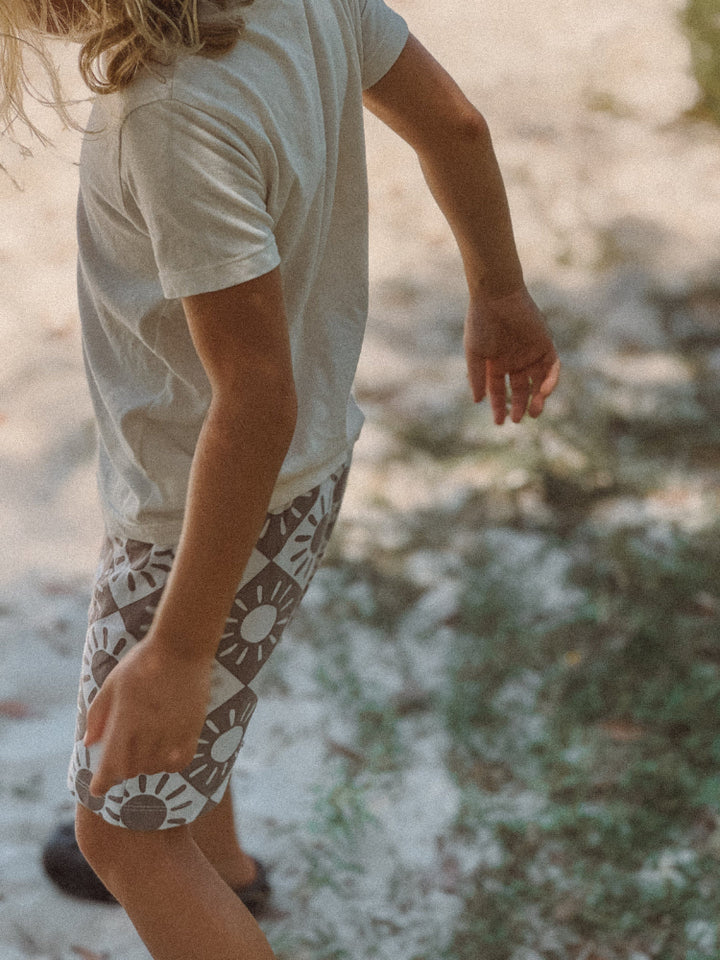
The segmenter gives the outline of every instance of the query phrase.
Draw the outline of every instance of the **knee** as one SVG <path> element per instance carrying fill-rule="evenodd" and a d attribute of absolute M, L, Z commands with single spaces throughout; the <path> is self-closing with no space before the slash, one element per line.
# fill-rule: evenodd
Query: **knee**
<path fill-rule="evenodd" d="M 109 890 L 119 899 L 120 892 L 128 879 L 136 875 L 142 853 L 141 849 L 144 838 L 133 831 L 123 827 L 109 824 L 101 816 L 78 804 L 76 815 L 75 830 L 77 843 L 84 857 Z"/>
<path fill-rule="evenodd" d="M 75 828 L 75 834 L 78 845 L 83 855 L 95 872 L 105 881 L 108 867 L 117 851 L 117 843 L 110 831 L 119 832 L 119 828 L 113 828 L 100 817 L 79 804 L 76 811 Z"/>
<path fill-rule="evenodd" d="M 187 827 L 178 827 L 173 830 L 143 832 L 109 824 L 103 818 L 78 804 L 76 816 L 76 837 L 79 848 L 90 865 L 106 886 L 118 899 L 122 899 L 122 895 L 128 884 L 136 882 L 139 870 L 146 871 L 152 863 L 161 863 L 169 857 L 174 856 L 179 844 L 192 842 Z"/>

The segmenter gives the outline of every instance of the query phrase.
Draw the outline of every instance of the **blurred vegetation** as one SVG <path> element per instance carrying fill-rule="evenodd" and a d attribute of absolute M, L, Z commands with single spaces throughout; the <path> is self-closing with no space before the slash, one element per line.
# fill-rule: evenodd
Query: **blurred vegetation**
<path fill-rule="evenodd" d="M 353 529 L 340 527 L 322 577 L 328 590 L 323 606 L 338 642 L 324 646 L 320 682 L 352 731 L 338 752 L 342 774 L 319 808 L 320 835 L 335 838 L 328 847 L 350 863 L 374 828 L 367 803 L 378 781 L 392 784 L 408 769 L 418 736 L 440 718 L 447 740 L 446 764 L 462 796 L 451 840 L 468 852 L 469 873 L 448 890 L 465 904 L 445 943 L 415 960 L 720 960 L 720 304 L 718 282 L 670 291 L 651 282 L 644 292 L 637 325 L 597 343 L 592 319 L 559 304 L 549 317 L 564 364 L 563 379 L 540 423 L 496 432 L 473 406 L 455 397 L 410 417 L 387 396 L 374 417 L 394 442 L 380 467 L 392 483 L 378 483 L 372 509 Z M 720 123 L 720 0 L 690 0 L 684 16 L 705 107 Z M 379 680 L 386 654 L 405 682 L 401 695 Z M 457 608 L 444 604 L 442 585 L 457 586 Z M 432 506 L 414 488 L 426 484 L 438 494 Z M 400 479 L 407 492 L 407 508 L 398 507 Z M 622 266 L 612 248 L 605 269 Z M 375 647 L 362 632 L 377 632 Z"/>
<path fill-rule="evenodd" d="M 617 354 L 619 365 L 593 371 L 571 355 L 558 401 L 567 416 L 547 419 L 525 490 L 534 494 L 511 518 L 517 540 L 541 533 L 541 547 L 516 570 L 489 543 L 470 554 L 445 716 L 453 739 L 453 767 L 465 790 L 465 808 L 458 826 L 470 837 L 479 823 L 490 827 L 502 851 L 500 866 L 478 868 L 464 917 L 443 960 L 511 960 L 524 946 L 547 960 L 630 960 L 717 960 L 720 953 L 720 598 L 717 589 L 720 554 L 716 508 L 699 498 L 692 526 L 645 512 L 645 505 L 679 503 L 695 489 L 711 490 L 720 470 L 720 436 L 717 429 L 718 380 L 713 367 L 720 343 L 718 325 L 699 326 L 694 291 L 678 304 L 656 303 L 669 339 L 665 357 L 675 356 L 685 379 L 671 389 L 661 378 L 638 385 L 628 376 L 641 356 Z M 554 552 L 569 557 L 565 581 L 578 592 L 565 614 L 538 609 L 532 571 Z M 565 577 L 546 578 L 548 590 Z"/>
<path fill-rule="evenodd" d="M 370 533 L 349 560 L 341 529 L 324 571 L 325 602 L 339 642 L 324 649 L 319 681 L 355 732 L 339 755 L 342 774 L 322 806 L 320 835 L 333 838 L 321 861 L 337 874 L 340 851 L 347 883 L 353 858 L 374 828 L 365 804 L 378 779 L 402 777 L 419 730 L 439 716 L 448 737 L 447 766 L 462 795 L 453 840 L 481 854 L 463 892 L 464 908 L 446 944 L 426 955 L 450 960 L 718 960 L 720 956 L 720 548 L 717 489 L 720 476 L 720 324 L 720 291 L 713 288 L 662 296 L 648 291 L 666 342 L 660 352 L 621 347 L 600 362 L 585 355 L 583 319 L 559 313 L 553 318 L 565 359 L 564 379 L 540 424 L 497 432 L 478 422 L 478 411 L 462 405 L 412 422 L 394 421 L 394 470 L 404 470 L 408 489 L 424 473 L 445 493 L 462 477 L 463 492 L 401 513 L 379 490 L 376 506 L 388 528 L 402 520 L 402 545 L 385 544 Z M 401 697 L 380 683 L 367 662 L 386 656 L 407 684 Z M 423 691 L 415 665 L 436 663 L 438 640 L 446 652 L 443 682 Z M 457 606 L 444 606 L 442 584 L 457 585 Z M 422 558 L 420 582 L 415 578 L 413 557 Z M 346 819 L 354 827 L 350 838 L 339 827 Z"/>
<path fill-rule="evenodd" d="M 455 681 L 447 712 L 455 746 L 455 770 L 467 789 L 463 824 L 469 835 L 477 822 L 490 823 L 505 855 L 500 867 L 478 870 L 463 922 L 446 957 L 456 960 L 509 960 L 518 946 L 555 938 L 556 948 L 542 952 L 543 958 L 574 958 L 582 948 L 608 960 L 633 954 L 665 960 L 718 958 L 717 918 L 720 913 L 720 650 L 717 601 L 705 592 L 720 570 L 720 546 L 716 530 L 691 538 L 676 535 L 659 541 L 645 531 L 629 530 L 586 541 L 587 559 L 573 567 L 572 579 L 588 596 L 569 618 L 547 629 L 518 617 L 510 583 L 502 596 L 489 565 L 477 567 L 467 590 L 462 621 L 469 630 L 483 624 L 483 642 L 460 641 L 455 648 Z M 539 810 L 522 816 L 513 800 L 527 790 L 545 798 Z M 516 689 L 514 719 L 508 716 L 508 692 Z"/>
<path fill-rule="evenodd" d="M 689 0 L 683 13 L 683 22 L 690 41 L 693 69 L 702 92 L 700 108 L 711 116 L 716 122 L 720 123 L 720 0 Z"/>

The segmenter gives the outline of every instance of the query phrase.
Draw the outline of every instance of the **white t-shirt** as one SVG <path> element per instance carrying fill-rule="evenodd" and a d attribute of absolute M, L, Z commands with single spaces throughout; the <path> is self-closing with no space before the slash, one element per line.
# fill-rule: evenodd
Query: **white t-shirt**
<path fill-rule="evenodd" d="M 181 529 L 191 461 L 210 398 L 209 383 L 192 344 L 179 298 L 245 282 L 281 266 L 299 408 L 297 428 L 269 507 L 277 509 L 316 484 L 346 458 L 361 429 L 362 415 L 350 395 L 367 317 L 367 190 L 361 91 L 379 80 L 397 59 L 408 37 L 406 23 L 381 0 L 257 0 L 243 12 L 247 27 L 233 51 L 217 60 L 194 56 L 138 77 L 126 91 L 97 98 L 82 151 L 78 213 L 80 307 L 87 374 L 99 428 L 99 488 L 108 534 L 158 543 L 175 544 Z"/>

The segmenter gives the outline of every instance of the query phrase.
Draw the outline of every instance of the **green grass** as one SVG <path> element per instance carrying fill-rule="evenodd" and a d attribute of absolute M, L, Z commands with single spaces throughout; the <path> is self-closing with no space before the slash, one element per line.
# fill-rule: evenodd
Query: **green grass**
<path fill-rule="evenodd" d="M 696 537 L 666 536 L 660 542 L 648 532 L 628 531 L 600 537 L 579 529 L 576 533 L 585 560 L 574 565 L 573 578 L 588 598 L 567 621 L 548 626 L 524 622 L 511 585 L 493 582 L 491 564 L 480 564 L 468 580 L 462 625 L 470 633 L 457 641 L 453 691 L 445 709 L 455 746 L 455 769 L 469 796 L 460 829 L 490 822 L 506 856 L 501 868 L 477 871 L 463 920 L 448 951 L 446 960 L 508 960 L 519 945 L 535 947 L 550 930 L 557 946 L 541 956 L 569 960 L 590 943 L 598 945 L 598 957 L 625 958 L 633 949 L 659 960 L 684 960 L 691 955 L 708 960 L 720 956 L 720 943 L 699 949 L 691 934 L 715 928 L 720 911 L 720 865 L 717 847 L 720 824 L 720 640 L 718 619 L 706 591 L 714 586 L 720 566 L 720 540 L 715 529 Z M 508 724 L 499 692 L 532 677 L 526 710 L 538 720 L 531 737 L 520 723 Z M 497 796 L 534 790 L 542 808 L 529 819 L 519 817 L 510 803 L 507 816 L 497 815 Z"/>
<path fill-rule="evenodd" d="M 711 402 L 693 434 L 672 445 L 671 416 L 665 434 L 648 436 L 642 418 L 629 417 L 620 435 L 601 400 L 613 392 L 608 384 L 577 397 L 579 416 L 545 420 L 538 444 L 508 433 L 502 444 L 495 437 L 481 456 L 520 461 L 528 473 L 527 485 L 545 504 L 540 521 L 513 507 L 500 531 L 500 545 L 483 534 L 488 497 L 514 499 L 513 489 L 480 490 L 451 508 L 411 512 L 406 518 L 410 549 L 443 550 L 453 546 L 458 531 L 481 530 L 462 547 L 462 599 L 459 615 L 449 624 L 449 679 L 437 713 L 450 735 L 447 763 L 463 793 L 454 837 L 475 846 L 479 830 L 488 831 L 500 855 L 476 869 L 464 894 L 464 911 L 438 960 L 510 960 L 521 947 L 534 950 L 545 960 L 630 960 L 633 956 L 664 960 L 719 960 L 720 892 L 720 529 L 710 526 L 691 533 L 651 520 L 607 529 L 589 520 L 596 505 L 619 494 L 641 500 L 659 487 L 669 466 L 687 482 L 716 461 L 694 459 L 697 444 L 716 453 L 718 446 Z M 377 776 L 400 776 L 405 765 L 404 716 L 397 703 L 375 690 L 349 656 L 354 623 L 377 630 L 391 645 L 423 591 L 407 579 L 392 552 L 379 549 L 359 562 L 334 561 L 327 613 L 343 624 L 338 643 L 325 653 L 319 681 L 354 725 L 353 752 L 318 808 L 318 837 L 332 840 L 309 857 L 311 884 L 323 886 L 352 873 L 353 853 L 373 821 L 365 816 L 364 792 Z M 575 600 L 555 608 L 535 601 L 558 586 L 552 578 L 567 579 Z M 437 462 L 454 470 L 459 444 L 436 450 Z M 502 543 L 521 545 L 515 563 L 502 553 Z M 701 381 L 713 400 L 719 391 L 715 382 Z M 569 560 L 563 569 L 545 561 L 559 555 Z"/>
<path fill-rule="evenodd" d="M 447 736 L 446 766 L 460 789 L 460 807 L 450 840 L 482 854 L 465 887 L 457 888 L 463 912 L 443 945 L 412 960 L 517 960 L 522 949 L 548 960 L 720 960 L 720 542 L 716 491 L 720 482 L 720 384 L 716 375 L 720 335 L 694 318 L 692 294 L 671 305 L 687 322 L 673 325 L 649 292 L 668 340 L 663 352 L 673 353 L 688 375 L 680 382 L 632 379 L 633 353 L 618 347 L 611 365 L 590 365 L 582 354 L 588 321 L 565 314 L 555 316 L 565 364 L 562 383 L 539 424 L 496 432 L 475 411 L 459 410 L 445 422 L 388 425 L 398 440 L 395 468 L 406 469 L 409 485 L 419 464 L 428 464 L 438 491 L 438 504 L 401 513 L 387 503 L 373 503 L 403 530 L 402 546 L 394 550 L 365 538 L 362 557 L 343 560 L 342 523 L 325 576 L 324 635 L 318 681 L 350 732 L 347 752 L 316 808 L 315 843 L 304 853 L 310 889 L 335 888 L 350 898 L 360 849 L 375 825 L 369 813 L 374 783 L 398 783 L 409 769 L 413 734 L 436 722 Z M 414 716 L 362 665 L 392 649 L 400 678 L 405 677 L 402 655 L 421 665 L 437 647 L 436 624 L 407 639 L 408 619 L 427 597 L 404 560 L 416 549 L 426 557 L 454 555 L 461 606 L 439 626 L 448 671 Z M 383 934 L 352 945 L 336 943 L 320 925 L 304 942 L 314 955 L 371 957 Z M 465 478 L 467 496 L 443 496 L 457 476 Z M 352 645 L 361 630 L 376 632 L 379 642 Z M 422 684 L 424 677 L 408 668 L 406 679 Z M 389 909 L 401 910 L 402 899 L 389 897 Z"/>
<path fill-rule="evenodd" d="M 532 549 L 513 566 L 485 536 L 463 548 L 462 602 L 447 634 L 449 675 L 444 694 L 427 702 L 450 736 L 447 763 L 461 788 L 462 804 L 454 829 L 456 841 L 476 846 L 479 829 L 490 835 L 499 855 L 475 869 L 464 892 L 462 916 L 433 960 L 509 960 L 524 946 L 547 960 L 632 960 L 718 960 L 717 920 L 720 910 L 720 604 L 717 588 L 720 557 L 719 529 L 709 527 L 690 534 L 652 523 L 605 530 L 586 521 L 596 499 L 615 493 L 610 485 L 577 505 L 570 521 L 551 514 L 540 529 L 504 528 L 508 545 L 529 536 Z M 317 681 L 353 730 L 347 755 L 333 760 L 334 777 L 318 795 L 309 841 L 302 851 L 308 902 L 323 889 L 351 899 L 366 837 L 377 827 L 366 798 L 379 778 L 401 777 L 407 763 L 405 724 L 415 720 L 395 698 L 377 689 L 353 658 L 353 634 L 371 628 L 391 646 L 422 591 L 402 575 L 390 556 L 380 551 L 360 562 L 335 561 L 325 572 L 329 588 L 322 614 L 333 623 L 337 642 L 325 647 Z M 469 522 L 466 502 L 449 515 L 430 511 L 407 518 L 414 549 L 444 549 Z M 353 951 L 318 921 L 292 947 L 337 960 Z M 535 592 L 557 587 L 546 578 L 553 569 L 575 590 L 573 602 L 555 608 L 534 602 Z M 581 456 L 564 473 L 568 487 L 591 490 L 595 459 Z M 535 479 L 551 468 L 540 451 L 532 468 Z M 559 554 L 570 558 L 563 572 L 542 560 Z M 619 455 L 608 438 L 605 448 L 610 471 Z M 626 491 L 642 497 L 643 470 Z M 370 932 L 362 956 L 372 956 Z"/>
<path fill-rule="evenodd" d="M 683 23 L 690 43 L 693 69 L 701 91 L 700 110 L 716 122 L 720 123 L 720 5 L 717 0 L 689 0 L 683 13 Z"/>

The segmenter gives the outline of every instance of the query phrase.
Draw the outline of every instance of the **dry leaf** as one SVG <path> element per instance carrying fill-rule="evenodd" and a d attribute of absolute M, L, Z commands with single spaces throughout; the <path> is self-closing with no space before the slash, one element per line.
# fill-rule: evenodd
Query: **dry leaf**
<path fill-rule="evenodd" d="M 18 700 L 7 699 L 5 700 L 0 700 L 0 716 L 15 719 L 24 719 L 33 715 L 34 711 L 28 704 Z"/>
<path fill-rule="evenodd" d="M 71 948 L 72 952 L 74 953 L 83 960 L 107 960 L 107 953 L 100 954 L 77 945 L 73 945 Z"/>
<path fill-rule="evenodd" d="M 601 729 L 615 742 L 634 742 L 644 738 L 644 732 L 643 728 L 633 723 L 615 721 L 617 722 L 608 722 L 600 724 Z"/>
<path fill-rule="evenodd" d="M 366 760 L 365 756 L 361 753 L 348 746 L 330 738 L 326 738 L 325 742 L 328 753 L 346 758 L 356 763 L 365 764 Z"/>

